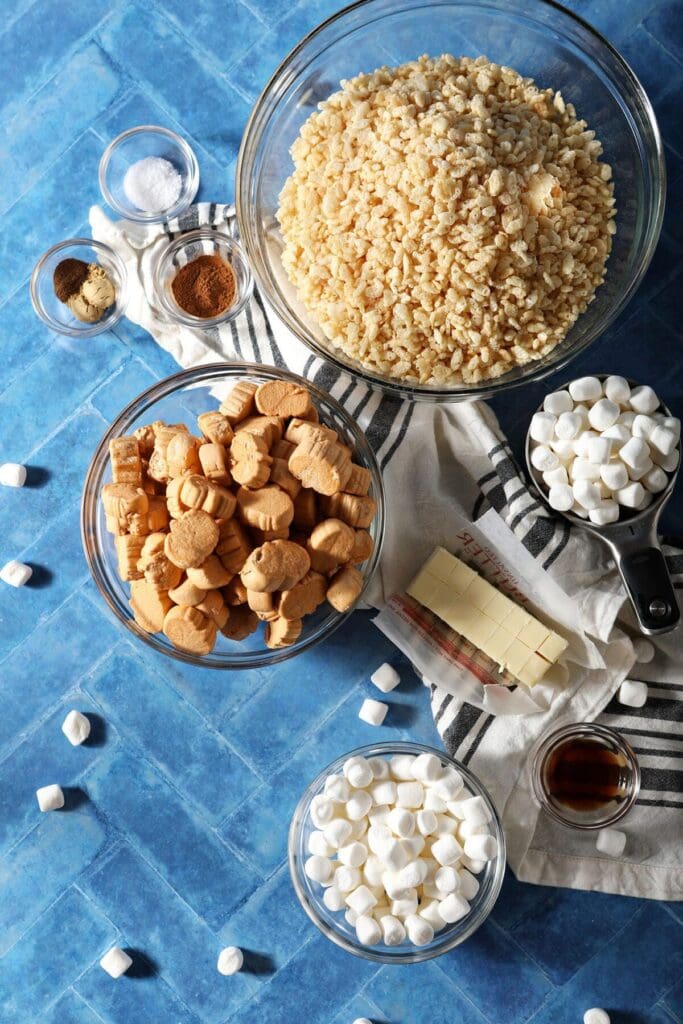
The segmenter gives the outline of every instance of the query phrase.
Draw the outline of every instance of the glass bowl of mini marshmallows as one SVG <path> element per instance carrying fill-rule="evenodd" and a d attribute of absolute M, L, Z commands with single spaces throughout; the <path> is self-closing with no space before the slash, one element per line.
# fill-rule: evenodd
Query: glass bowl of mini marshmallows
<path fill-rule="evenodd" d="M 289 866 L 294 887 L 305 913 L 328 939 L 355 956 L 382 963 L 416 963 L 441 955 L 466 940 L 488 917 L 500 892 L 505 870 L 505 837 L 499 817 L 485 788 L 466 767 L 434 747 L 408 742 L 387 742 L 360 747 L 330 763 L 307 788 L 293 815 L 289 835 Z"/>

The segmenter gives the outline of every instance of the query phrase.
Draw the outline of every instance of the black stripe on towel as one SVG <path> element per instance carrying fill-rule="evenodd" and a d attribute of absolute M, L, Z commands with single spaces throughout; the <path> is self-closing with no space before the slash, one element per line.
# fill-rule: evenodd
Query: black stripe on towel
<path fill-rule="evenodd" d="M 565 549 L 570 537 L 570 527 L 568 521 L 562 521 L 561 525 L 562 531 L 562 536 L 558 544 L 554 550 L 546 559 L 543 564 L 543 568 L 547 570 Z"/>
<path fill-rule="evenodd" d="M 259 344 L 257 339 L 250 307 L 248 302 L 245 309 L 252 348 L 254 353 L 255 362 L 262 363 L 262 358 Z"/>
<path fill-rule="evenodd" d="M 646 767 L 641 767 L 641 790 L 646 791 L 659 791 L 680 794 L 683 801 L 683 771 L 679 771 L 674 769 L 665 769 Z"/>
<path fill-rule="evenodd" d="M 229 322 L 234 352 L 239 359 L 243 358 L 239 336 L 239 333 L 233 320 Z"/>
<path fill-rule="evenodd" d="M 468 765 L 474 755 L 484 736 L 494 721 L 494 715 L 487 715 L 487 719 L 483 724 L 474 739 L 469 749 L 463 758 L 463 764 Z"/>
<path fill-rule="evenodd" d="M 453 698 L 453 694 L 446 694 L 446 695 L 438 711 L 434 717 L 435 725 L 439 726 L 438 725 L 443 715 L 448 708 L 452 702 Z"/>
<path fill-rule="evenodd" d="M 404 438 L 411 420 L 413 412 L 415 408 L 415 404 L 410 404 L 407 410 L 402 424 L 396 438 L 387 452 L 384 456 L 381 462 L 381 469 L 384 470 L 399 447 Z"/>
<path fill-rule="evenodd" d="M 603 713 L 620 717 L 634 717 L 673 722 L 678 721 L 681 715 L 680 702 L 667 698 L 649 697 L 645 705 L 641 708 L 627 707 L 620 703 L 615 696 L 605 708 Z M 657 683 L 652 683 L 652 687 L 656 687 Z M 683 735 L 679 736 L 683 740 Z"/>
<path fill-rule="evenodd" d="M 677 803 L 673 801 L 642 798 L 639 797 L 636 802 L 638 805 L 649 806 L 662 807 L 662 808 L 683 810 L 683 803 Z"/>
<path fill-rule="evenodd" d="M 460 711 L 443 735 L 443 740 L 446 747 L 453 755 L 457 755 L 459 749 L 476 725 L 483 713 L 480 709 L 464 701 Z"/>
<path fill-rule="evenodd" d="M 527 550 L 535 557 L 539 557 L 541 553 L 547 546 L 552 541 L 555 530 L 555 521 L 543 517 L 539 517 L 525 536 L 522 541 Z"/>
<path fill-rule="evenodd" d="M 629 735 L 633 735 L 645 737 L 653 737 L 660 740 L 668 740 L 681 741 L 681 737 L 680 732 L 668 732 L 651 729 L 640 729 L 627 727 L 620 725 L 619 732 Z"/>

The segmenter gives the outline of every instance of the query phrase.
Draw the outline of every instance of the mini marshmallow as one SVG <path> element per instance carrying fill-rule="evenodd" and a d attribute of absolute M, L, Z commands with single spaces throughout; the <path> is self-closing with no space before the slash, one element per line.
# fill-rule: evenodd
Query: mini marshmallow
<path fill-rule="evenodd" d="M 311 819 L 316 828 L 323 829 L 334 817 L 335 811 L 334 802 L 322 794 L 318 794 L 312 798 L 310 808 Z"/>
<path fill-rule="evenodd" d="M 396 835 L 402 838 L 408 838 L 414 833 L 416 825 L 415 815 L 408 809 L 399 805 L 393 808 L 390 812 L 387 821 L 388 826 L 392 831 Z"/>
<path fill-rule="evenodd" d="M 460 823 L 457 830 L 457 837 L 461 844 L 465 842 L 466 839 L 473 835 L 484 834 L 488 833 L 488 827 L 484 824 L 476 824 L 471 821 L 464 820 Z"/>
<path fill-rule="evenodd" d="M 475 875 L 481 873 L 486 866 L 486 861 L 473 858 L 463 855 L 462 859 L 459 865 L 471 872 Z"/>
<path fill-rule="evenodd" d="M 604 394 L 614 403 L 624 406 L 628 404 L 631 394 L 631 388 L 628 382 L 624 377 L 616 375 L 609 375 L 603 383 Z"/>
<path fill-rule="evenodd" d="M 388 711 L 388 705 L 382 702 L 368 698 L 364 700 L 358 713 L 358 717 L 367 724 L 376 727 L 380 726 L 383 722 Z"/>
<path fill-rule="evenodd" d="M 600 467 L 600 476 L 605 485 L 612 491 L 619 490 L 628 485 L 628 472 L 625 465 L 621 461 L 616 461 Z"/>
<path fill-rule="evenodd" d="M 631 430 L 633 436 L 638 437 L 647 441 L 658 422 L 652 417 L 641 414 L 637 414 L 634 419 Z"/>
<path fill-rule="evenodd" d="M 529 433 L 532 439 L 539 443 L 545 443 L 551 440 L 555 433 L 557 417 L 549 412 L 537 412 L 532 417 L 529 428 Z"/>
<path fill-rule="evenodd" d="M 321 884 L 328 881 L 332 876 L 334 872 L 333 862 L 328 858 L 317 855 L 312 855 L 304 862 L 304 870 L 306 875 L 312 880 Z"/>
<path fill-rule="evenodd" d="M 382 932 L 384 944 L 388 946 L 396 946 L 401 944 L 404 940 L 406 936 L 406 931 L 400 919 L 392 914 L 382 916 L 379 922 Z"/>
<path fill-rule="evenodd" d="M 412 766 L 413 775 L 416 780 L 421 782 L 428 783 L 434 782 L 440 778 L 443 773 L 443 767 L 440 760 L 436 755 L 429 753 L 424 753 L 417 756 Z"/>
<path fill-rule="evenodd" d="M 56 784 L 40 787 L 36 792 L 36 796 L 41 813 L 61 809 L 64 805 L 64 795 L 60 786 Z"/>
<path fill-rule="evenodd" d="M 387 779 L 379 781 L 370 788 L 370 794 L 375 805 L 381 806 L 395 803 L 397 792 L 396 784 L 393 780 Z"/>
<path fill-rule="evenodd" d="M 406 840 L 398 840 L 392 837 L 390 840 L 383 844 L 377 854 L 387 868 L 397 871 L 401 869 L 412 858 L 412 850 L 406 848 L 403 844 Z"/>
<path fill-rule="evenodd" d="M 583 1018 L 583 1024 L 610 1024 L 610 1017 L 604 1009 L 598 1008 L 592 1008 L 585 1011 Z"/>
<path fill-rule="evenodd" d="M 638 638 L 633 641 L 633 645 L 637 662 L 642 663 L 648 663 L 652 661 L 655 655 L 655 647 L 651 642 L 643 638 Z"/>
<path fill-rule="evenodd" d="M 397 687 L 400 682 L 400 677 L 398 673 L 392 666 L 387 663 L 383 663 L 379 668 L 374 671 L 370 677 L 371 682 L 380 690 L 384 693 L 388 693 Z"/>
<path fill-rule="evenodd" d="M 594 482 L 584 479 L 577 479 L 573 485 L 573 495 L 576 502 L 588 511 L 598 508 L 601 503 L 601 496 L 599 488 Z"/>
<path fill-rule="evenodd" d="M 418 915 L 428 922 L 433 928 L 435 932 L 442 930 L 446 922 L 440 912 L 440 899 L 433 899 L 428 902 L 423 902 L 418 911 Z"/>
<path fill-rule="evenodd" d="M 600 467 L 583 457 L 577 457 L 571 465 L 569 469 L 569 476 L 572 481 L 586 480 L 584 481 L 594 482 L 600 479 Z"/>
<path fill-rule="evenodd" d="M 660 466 L 654 466 L 650 470 L 641 477 L 641 483 L 650 493 L 658 493 L 665 489 L 668 485 L 669 479 L 665 471 Z"/>
<path fill-rule="evenodd" d="M 618 490 L 615 494 L 615 498 L 619 504 L 629 508 L 637 508 L 642 501 L 646 492 L 640 482 L 635 481 L 630 483 L 625 487 Z"/>
<path fill-rule="evenodd" d="M 388 762 L 383 757 L 373 757 L 366 760 L 370 767 L 375 781 L 388 780 L 390 775 Z"/>
<path fill-rule="evenodd" d="M 426 790 L 423 805 L 423 810 L 430 810 L 438 813 L 442 813 L 446 811 L 447 807 L 447 802 L 435 793 L 433 787 Z"/>
<path fill-rule="evenodd" d="M 649 455 L 641 461 L 637 467 L 627 466 L 628 475 L 630 480 L 639 480 L 653 469 L 654 465 L 652 460 Z"/>
<path fill-rule="evenodd" d="M 118 979 L 129 969 L 133 962 L 131 958 L 124 950 L 117 946 L 113 946 L 100 960 L 100 967 L 114 979 Z"/>
<path fill-rule="evenodd" d="M 347 843 L 351 835 L 352 827 L 348 820 L 340 818 L 333 818 L 322 830 L 326 842 L 336 850 Z"/>
<path fill-rule="evenodd" d="M 346 904 L 359 916 L 368 913 L 378 902 L 376 898 L 366 885 L 362 884 L 346 895 L 345 900 Z"/>
<path fill-rule="evenodd" d="M 391 808 L 387 805 L 377 807 L 373 806 L 368 814 L 368 818 L 369 826 L 386 826 L 390 809 Z"/>
<path fill-rule="evenodd" d="M 392 901 L 391 906 L 391 911 L 393 915 L 405 921 L 411 915 L 417 913 L 418 903 L 417 893 L 413 890 L 410 894 L 398 899 Z"/>
<path fill-rule="evenodd" d="M 357 917 L 355 928 L 358 939 L 362 944 L 372 946 L 381 942 L 382 936 L 382 932 L 379 923 L 371 916 L 366 914 L 362 914 Z"/>
<path fill-rule="evenodd" d="M 467 915 L 470 910 L 470 906 L 466 899 L 459 893 L 454 892 L 447 895 L 439 904 L 439 912 L 443 919 L 449 924 L 453 924 Z"/>
<path fill-rule="evenodd" d="M 435 832 L 432 834 L 439 838 L 445 835 L 451 835 L 455 833 L 457 829 L 458 823 L 450 814 L 436 814 L 437 824 Z"/>
<path fill-rule="evenodd" d="M 416 891 L 415 887 L 404 884 L 398 871 L 385 871 L 383 875 L 381 884 L 389 899 L 393 901 L 408 898 Z"/>
<path fill-rule="evenodd" d="M 475 876 L 465 868 L 460 868 L 458 873 L 459 879 L 459 886 L 458 890 L 463 897 L 468 901 L 472 901 L 477 894 L 480 888 L 479 883 Z"/>
<path fill-rule="evenodd" d="M 356 889 L 361 883 L 361 875 L 359 869 L 350 867 L 344 865 L 334 870 L 334 885 L 344 894 Z"/>
<path fill-rule="evenodd" d="M 571 509 L 574 502 L 574 493 L 572 487 L 564 483 L 551 486 L 548 493 L 548 502 L 551 508 L 560 512 L 565 512 Z"/>
<path fill-rule="evenodd" d="M 221 950 L 217 962 L 217 969 L 223 976 L 229 976 L 239 972 L 243 965 L 244 959 L 242 950 L 234 946 L 230 946 Z"/>
<path fill-rule="evenodd" d="M 16 588 L 22 587 L 31 577 L 33 571 L 31 567 L 17 560 L 9 560 L 0 571 L 0 579 L 7 584 Z"/>
<path fill-rule="evenodd" d="M 88 718 L 83 714 L 76 710 L 70 710 L 67 715 L 61 727 L 63 733 L 72 745 L 76 746 L 81 744 L 90 736 L 91 724 Z"/>
<path fill-rule="evenodd" d="M 589 510 L 589 518 L 592 523 L 598 526 L 603 526 L 615 522 L 619 519 L 619 507 L 616 501 L 608 499 L 602 500 L 598 506 Z"/>
<path fill-rule="evenodd" d="M 420 835 L 414 835 L 408 838 L 402 839 L 400 841 L 406 852 L 409 859 L 412 859 L 419 856 L 425 848 L 425 839 Z"/>
<path fill-rule="evenodd" d="M 418 810 L 415 816 L 417 829 L 422 836 L 428 836 L 436 831 L 438 824 L 436 813 L 430 810 Z"/>
<path fill-rule="evenodd" d="M 591 427 L 598 431 L 603 431 L 614 425 L 617 421 L 620 414 L 620 410 L 619 405 L 606 398 L 601 398 L 589 409 L 588 420 Z"/>
<path fill-rule="evenodd" d="M 370 854 L 366 860 L 362 870 L 362 878 L 369 887 L 377 887 L 382 885 L 382 880 L 386 869 L 380 858 L 374 854 Z"/>
<path fill-rule="evenodd" d="M 308 852 L 313 855 L 327 858 L 333 855 L 335 849 L 329 845 L 321 831 L 315 830 L 310 833 L 308 840 Z"/>
<path fill-rule="evenodd" d="M 555 433 L 557 437 L 562 440 L 571 440 L 576 439 L 583 427 L 583 418 L 579 413 L 573 412 L 564 412 L 559 417 L 555 426 Z"/>
<path fill-rule="evenodd" d="M 365 817 L 372 806 L 373 800 L 371 794 L 366 791 L 361 789 L 353 792 L 345 805 L 345 809 L 346 817 L 351 821 L 357 821 Z"/>
<path fill-rule="evenodd" d="M 602 466 L 604 464 L 608 463 L 611 455 L 612 445 L 611 439 L 603 436 L 599 436 L 594 438 L 590 438 L 587 444 L 586 456 L 589 462 Z"/>
<path fill-rule="evenodd" d="M 353 841 L 338 849 L 338 860 L 344 865 L 357 868 L 362 866 L 365 862 L 368 856 L 368 848 L 364 843 L 357 841 Z"/>
<path fill-rule="evenodd" d="M 8 462 L 0 465 L 0 484 L 4 486 L 18 488 L 22 487 L 25 483 L 27 475 L 26 467 L 20 464 Z"/>
<path fill-rule="evenodd" d="M 543 473 L 543 478 L 544 482 L 548 488 L 552 488 L 554 486 L 566 484 L 568 483 L 568 475 L 566 467 L 563 464 L 553 469 Z"/>
<path fill-rule="evenodd" d="M 648 687 L 645 682 L 633 680 L 625 680 L 621 685 L 618 692 L 618 702 L 629 707 L 640 708 L 646 703 L 648 695 Z"/>
<path fill-rule="evenodd" d="M 460 887 L 460 879 L 459 874 L 456 869 L 451 866 L 441 866 L 435 874 L 435 884 L 438 890 L 445 895 L 457 891 Z"/>
<path fill-rule="evenodd" d="M 662 426 L 672 431 L 675 435 L 677 442 L 680 438 L 681 434 L 681 422 L 678 417 L 664 416 L 659 416 L 658 421 Z"/>
<path fill-rule="evenodd" d="M 659 408 L 660 402 L 656 394 L 652 388 L 646 385 L 642 385 L 634 388 L 631 392 L 628 404 L 635 413 L 650 414 L 654 412 Z"/>
<path fill-rule="evenodd" d="M 600 436 L 596 431 L 588 429 L 582 431 L 578 437 L 572 442 L 576 456 L 587 461 L 588 446 L 591 440 L 599 436 Z M 571 470 L 570 472 L 570 479 L 571 477 Z"/>
<path fill-rule="evenodd" d="M 323 902 L 330 911 L 337 912 L 344 910 L 345 906 L 345 901 L 344 896 L 340 889 L 334 884 L 323 891 Z"/>
<path fill-rule="evenodd" d="M 362 839 L 366 835 L 369 825 L 369 819 L 366 817 L 358 820 L 350 822 L 351 826 L 350 841 Z"/>
<path fill-rule="evenodd" d="M 599 852 L 611 857 L 620 857 L 624 850 L 626 843 L 626 834 L 618 830 L 609 828 L 604 828 L 599 831 L 597 836 L 596 847 Z"/>
<path fill-rule="evenodd" d="M 643 510 L 649 506 L 652 502 L 654 500 L 651 492 L 645 491 L 641 500 L 635 508 L 639 511 Z"/>
<path fill-rule="evenodd" d="M 371 1021 L 367 1018 L 358 1018 L 352 1023 L 355 1024 L 371 1024 Z"/>
<path fill-rule="evenodd" d="M 650 446 L 654 448 L 663 455 L 668 456 L 676 447 L 678 440 L 674 432 L 667 427 L 656 425 L 652 431 L 648 439 Z"/>
<path fill-rule="evenodd" d="M 344 918 L 350 926 L 355 928 L 356 921 L 359 915 L 356 912 L 349 908 L 348 907 L 344 914 Z"/>
<path fill-rule="evenodd" d="M 665 455 L 654 448 L 650 449 L 652 459 L 655 464 L 660 467 L 668 473 L 674 472 L 677 469 L 679 461 L 679 453 L 678 448 L 674 449 L 669 455 Z"/>
<path fill-rule="evenodd" d="M 394 838 L 390 828 L 385 824 L 372 824 L 368 830 L 367 837 L 369 849 L 379 857 L 387 846 Z"/>
<path fill-rule="evenodd" d="M 405 918 L 405 926 L 409 939 L 414 945 L 421 946 L 426 945 L 432 941 L 434 937 L 434 930 L 431 924 L 422 917 L 416 914 L 412 914 Z"/>
<path fill-rule="evenodd" d="M 348 781 L 342 776 L 334 775 L 329 777 L 325 780 L 324 787 L 324 795 L 332 801 L 340 803 L 345 803 L 349 798 L 351 794 L 351 790 Z"/>
<path fill-rule="evenodd" d="M 428 872 L 428 868 L 425 862 L 421 858 L 417 858 L 404 866 L 398 873 L 398 883 L 404 886 L 405 889 L 416 888 L 423 884 L 426 879 Z"/>
<path fill-rule="evenodd" d="M 545 472 L 558 468 L 560 464 L 558 455 L 546 445 L 539 444 L 533 448 L 530 458 L 532 464 L 539 472 Z"/>
<path fill-rule="evenodd" d="M 453 817 L 461 820 L 465 818 L 465 813 L 463 807 L 467 800 L 472 797 L 461 797 L 457 800 L 448 802 L 447 807 L 448 813 Z"/>
<path fill-rule="evenodd" d="M 440 779 L 436 781 L 433 787 L 435 794 L 443 800 L 447 802 L 457 799 L 463 789 L 464 783 L 461 775 L 455 769 L 449 768 L 444 773 Z"/>
<path fill-rule="evenodd" d="M 391 776 L 398 781 L 409 781 L 414 779 L 413 770 L 414 755 L 399 754 L 392 757 L 389 762 Z"/>
<path fill-rule="evenodd" d="M 632 434 L 630 430 L 622 422 L 618 422 L 603 432 L 601 436 L 612 440 L 612 450 L 617 451 L 631 438 Z"/>
<path fill-rule="evenodd" d="M 400 782 L 397 786 L 397 798 L 396 802 L 398 807 L 415 809 L 422 806 L 424 795 L 424 789 L 421 783 L 414 781 L 408 782 Z"/>
<path fill-rule="evenodd" d="M 372 770 L 366 759 L 357 755 L 348 759 L 343 766 L 343 772 L 350 785 L 356 788 L 363 788 L 371 784 L 374 778 Z"/>
<path fill-rule="evenodd" d="M 557 440 L 552 442 L 550 446 L 557 456 L 561 464 L 565 467 L 572 462 L 576 454 L 575 446 L 575 442 L 570 440 Z"/>
<path fill-rule="evenodd" d="M 443 866 L 453 865 L 462 857 L 463 849 L 453 835 L 444 835 L 434 842 L 431 849 L 432 856 Z M 486 838 L 484 837 L 471 837 L 474 839 Z"/>
<path fill-rule="evenodd" d="M 578 516 L 586 520 L 588 519 L 588 512 L 577 502 L 575 502 L 570 511 L 574 515 Z"/>
<path fill-rule="evenodd" d="M 575 402 L 593 402 L 598 400 L 603 394 L 603 388 L 600 381 L 597 377 L 587 376 L 575 380 L 568 385 L 568 389 L 571 396 Z"/>
<path fill-rule="evenodd" d="M 462 810 L 464 819 L 476 825 L 481 825 L 489 823 L 492 818 L 490 810 L 483 797 L 476 795 L 462 802 Z"/>
<path fill-rule="evenodd" d="M 496 839 L 493 835 L 487 834 L 470 836 L 464 843 L 464 852 L 467 857 L 476 860 L 490 861 L 497 855 L 498 849 L 498 844 Z"/>
<path fill-rule="evenodd" d="M 545 398 L 543 404 L 543 408 L 545 412 L 558 416 L 566 412 L 570 412 L 574 406 L 574 402 L 569 392 L 565 390 L 549 393 Z"/>

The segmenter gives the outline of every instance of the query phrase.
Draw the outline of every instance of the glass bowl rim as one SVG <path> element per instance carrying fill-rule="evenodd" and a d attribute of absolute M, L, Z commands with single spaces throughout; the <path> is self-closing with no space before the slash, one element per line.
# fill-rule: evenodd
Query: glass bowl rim
<path fill-rule="evenodd" d="M 356 610 L 377 570 L 385 536 L 386 514 L 386 497 L 379 464 L 365 434 L 338 401 L 313 383 L 292 372 L 265 365 L 241 361 L 211 363 L 180 371 L 154 383 L 134 398 L 110 424 L 98 444 L 89 465 L 83 485 L 80 515 L 81 542 L 88 568 L 97 588 L 115 619 L 150 648 L 176 660 L 203 668 L 219 670 L 247 670 L 271 666 L 290 659 L 316 646 L 334 633 Z M 138 627 L 130 617 L 123 617 L 116 602 L 111 595 L 109 579 L 112 574 L 94 538 L 94 526 L 99 508 L 99 492 L 108 460 L 108 442 L 130 427 L 134 420 L 161 399 L 180 391 L 186 385 L 208 383 L 229 376 L 260 376 L 266 379 L 283 379 L 306 385 L 315 401 L 326 402 L 348 431 L 363 462 L 371 471 L 373 494 L 377 507 L 374 523 L 376 529 L 374 549 L 363 570 L 363 587 L 354 605 L 347 612 L 330 614 L 328 622 L 311 635 L 289 647 L 273 650 L 267 648 L 241 653 L 223 653 L 218 657 L 194 655 L 161 642 Z"/>
<path fill-rule="evenodd" d="M 145 124 L 132 127 L 118 134 L 106 147 L 100 159 L 98 170 L 98 180 L 101 193 L 108 206 L 125 219 L 147 224 L 160 223 L 180 215 L 191 205 L 198 191 L 200 176 L 198 160 L 190 144 L 181 136 L 171 129 L 157 125 Z M 110 190 L 107 181 L 107 174 L 113 153 L 124 141 L 146 133 L 163 135 L 173 143 L 183 155 L 188 169 L 187 184 L 174 205 L 166 210 L 154 213 L 145 213 L 136 209 L 132 206 L 126 207 L 117 202 Z"/>
<path fill-rule="evenodd" d="M 360 746 L 334 759 L 320 771 L 303 792 L 293 812 L 288 834 L 288 863 L 291 881 L 300 904 L 307 916 L 323 935 L 347 952 L 364 959 L 383 964 L 403 964 L 418 963 L 433 959 L 451 950 L 469 938 L 488 918 L 499 896 L 506 870 L 506 839 L 502 822 L 487 788 L 469 768 L 442 749 L 415 741 L 378 741 Z M 437 945 L 429 948 L 410 946 L 404 949 L 395 946 L 396 952 L 391 954 L 380 952 L 374 947 L 358 947 L 320 917 L 315 902 L 308 896 L 299 877 L 298 843 L 312 797 L 319 791 L 326 777 L 352 756 L 388 756 L 402 753 L 414 754 L 431 753 L 462 774 L 466 785 L 477 795 L 482 795 L 491 813 L 498 850 L 490 891 L 485 901 L 465 919 L 466 925 L 462 930 L 452 934 L 463 922 L 459 921 L 436 934 L 444 936 Z"/>
<path fill-rule="evenodd" d="M 249 230 L 250 189 L 257 146 L 262 142 L 262 130 L 274 114 L 265 108 L 279 102 L 282 94 L 301 72 L 292 73 L 291 66 L 315 38 L 353 12 L 372 7 L 380 0 L 357 0 L 333 14 L 309 31 L 283 58 L 264 86 L 253 107 L 244 131 L 237 159 L 235 181 L 235 201 L 238 226 L 257 285 L 282 322 L 317 356 L 370 387 L 396 399 L 442 403 L 482 400 L 542 379 L 563 369 L 609 329 L 628 304 L 640 285 L 651 262 L 661 233 L 666 201 L 666 170 L 664 146 L 654 110 L 646 91 L 628 62 L 603 34 L 578 14 L 554 0 L 528 0 L 521 13 L 533 18 L 534 9 L 549 10 L 569 25 L 573 23 L 588 33 L 626 75 L 644 117 L 650 138 L 638 131 L 638 137 L 650 142 L 642 160 L 650 169 L 652 188 L 649 213 L 638 259 L 621 297 L 605 313 L 595 329 L 568 350 L 553 356 L 562 343 L 540 360 L 515 369 L 531 369 L 508 380 L 505 375 L 473 384 L 445 388 L 390 378 L 345 360 L 331 344 L 326 348 L 290 309 L 289 303 L 282 298 L 278 287 L 269 288 L 269 275 L 262 275 L 259 256 L 261 246 Z M 418 6 L 439 8 L 448 4 L 472 6 L 474 0 L 419 0 Z M 511 5 L 511 0 L 493 0 L 491 9 L 502 15 L 508 13 L 495 5 L 501 2 Z M 624 100 L 625 92 L 618 88 L 619 96 Z M 562 32 L 561 21 L 554 31 Z"/>
<path fill-rule="evenodd" d="M 158 254 L 153 265 L 153 280 L 154 290 L 166 314 L 177 322 L 195 329 L 208 329 L 229 322 L 242 312 L 253 295 L 254 281 L 252 270 L 243 248 L 239 241 L 224 231 L 206 225 L 177 235 L 169 240 L 167 244 Z M 198 317 L 185 312 L 178 306 L 169 300 L 166 289 L 161 285 L 160 277 L 163 266 L 186 245 L 207 239 L 216 239 L 232 253 L 236 253 L 245 279 L 245 286 L 239 300 L 219 315 L 209 318 Z"/>
<path fill-rule="evenodd" d="M 534 795 L 543 812 L 556 822 L 567 828 L 590 832 L 609 827 L 624 817 L 632 808 L 639 794 L 641 782 L 641 769 L 636 755 L 631 745 L 618 730 L 595 722 L 576 722 L 551 730 L 542 737 L 532 755 L 531 772 Z M 633 783 L 632 790 L 624 804 L 611 814 L 598 822 L 590 823 L 577 822 L 566 817 L 551 803 L 545 793 L 542 781 L 542 770 L 546 760 L 553 748 L 566 738 L 584 735 L 588 737 L 595 736 L 610 741 L 620 749 L 628 759 L 633 775 Z"/>
<path fill-rule="evenodd" d="M 91 337 L 111 329 L 122 317 L 125 313 L 128 301 L 128 277 L 125 263 L 118 253 L 105 243 L 88 237 L 74 237 L 58 242 L 45 251 L 36 262 L 31 275 L 29 287 L 31 303 L 36 314 L 50 329 L 67 336 L 84 338 Z M 115 312 L 110 315 L 106 315 L 94 323 L 81 327 L 72 327 L 57 320 L 50 315 L 40 300 L 39 291 L 39 279 L 45 271 L 46 266 L 53 256 L 64 250 L 78 247 L 86 247 L 107 258 L 116 268 L 121 284 L 114 303 Z"/>

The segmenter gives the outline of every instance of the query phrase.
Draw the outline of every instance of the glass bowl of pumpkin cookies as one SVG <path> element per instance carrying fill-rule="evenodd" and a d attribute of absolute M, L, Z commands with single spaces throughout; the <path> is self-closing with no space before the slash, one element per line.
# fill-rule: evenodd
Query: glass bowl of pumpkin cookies
<path fill-rule="evenodd" d="M 97 448 L 86 477 L 81 508 L 81 532 L 86 559 L 98 589 L 115 617 L 147 645 L 183 662 L 219 669 L 253 668 L 286 660 L 324 641 L 351 613 L 362 599 L 378 563 L 384 531 L 385 501 L 380 469 L 365 434 L 337 401 L 312 383 L 288 371 L 247 363 L 218 363 L 180 372 L 155 384 L 132 401 L 112 423 Z"/>

